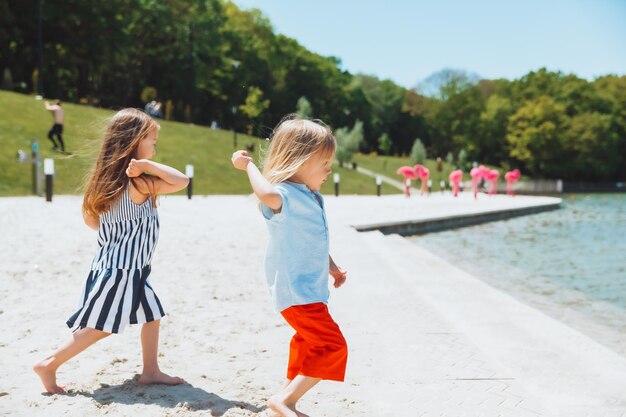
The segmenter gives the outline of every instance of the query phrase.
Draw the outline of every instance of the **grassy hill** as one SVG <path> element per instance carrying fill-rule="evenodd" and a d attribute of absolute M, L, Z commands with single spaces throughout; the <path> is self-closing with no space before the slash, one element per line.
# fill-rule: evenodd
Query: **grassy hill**
<path fill-rule="evenodd" d="M 31 142 L 37 139 L 42 158 L 55 158 L 55 177 L 54 194 L 81 194 L 85 176 L 93 165 L 99 151 L 101 137 L 108 120 L 115 112 L 71 103 L 63 103 L 65 111 L 64 140 L 67 150 L 74 155 L 67 156 L 51 150 L 52 145 L 46 136 L 52 122 L 52 117 L 44 108 L 43 102 L 35 100 L 32 96 L 0 91 L 0 107 L 3 113 L 0 123 L 0 196 L 21 195 L 31 195 L 31 165 L 16 163 L 16 153 L 20 149 L 30 154 Z M 185 164 L 194 164 L 194 194 L 248 194 L 251 190 L 245 174 L 232 168 L 230 158 L 234 150 L 232 132 L 222 130 L 212 130 L 206 127 L 162 120 L 157 155 L 153 160 L 173 166 L 184 172 Z M 342 194 L 374 194 L 376 189 L 374 180 L 352 170 L 334 166 L 334 172 L 339 172 L 341 179 L 340 189 Z M 260 161 L 259 149 L 266 146 L 266 141 L 238 133 L 238 147 L 242 148 L 247 144 L 255 144 L 255 160 Z M 331 177 L 321 191 L 326 194 L 335 193 Z M 383 184 L 382 193 L 399 193 L 393 187 Z"/>

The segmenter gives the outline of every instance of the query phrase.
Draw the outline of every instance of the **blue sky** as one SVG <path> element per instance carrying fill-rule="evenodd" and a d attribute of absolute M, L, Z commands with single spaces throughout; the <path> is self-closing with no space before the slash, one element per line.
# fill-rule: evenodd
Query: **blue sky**
<path fill-rule="evenodd" d="M 482 78 L 503 78 L 514 79 L 541 67 L 571 73 L 590 80 L 599 75 L 612 74 L 626 75 L 626 0 L 527 0 L 523 1 L 491 0 L 458 1 L 446 0 L 382 0 L 233 0 L 240 8 L 259 8 L 272 21 L 275 31 L 296 39 L 309 50 L 325 56 L 332 55 L 341 59 L 343 68 L 353 73 L 361 72 L 391 79 L 402 86 L 411 87 L 431 74 L 444 68 L 462 69 L 479 74 Z"/>

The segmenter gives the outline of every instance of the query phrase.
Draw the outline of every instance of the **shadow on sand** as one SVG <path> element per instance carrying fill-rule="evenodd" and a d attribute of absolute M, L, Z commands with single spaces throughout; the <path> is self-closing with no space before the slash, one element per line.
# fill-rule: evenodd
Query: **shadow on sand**
<path fill-rule="evenodd" d="M 222 416 L 229 410 L 235 408 L 258 413 L 264 411 L 267 407 L 259 407 L 249 403 L 224 399 L 218 395 L 193 386 L 187 383 L 175 386 L 156 385 L 148 386 L 138 385 L 139 374 L 117 385 L 104 384 L 92 392 L 81 390 L 69 390 L 61 395 L 72 396 L 84 396 L 92 399 L 102 406 L 114 403 L 123 404 L 151 404 L 160 406 L 164 408 L 181 408 L 191 411 L 207 410 L 214 416 Z"/>

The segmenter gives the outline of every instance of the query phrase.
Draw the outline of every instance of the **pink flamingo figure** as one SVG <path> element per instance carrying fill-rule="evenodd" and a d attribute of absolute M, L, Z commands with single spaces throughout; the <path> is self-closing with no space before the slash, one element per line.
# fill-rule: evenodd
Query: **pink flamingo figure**
<path fill-rule="evenodd" d="M 419 164 L 414 166 L 414 170 L 417 175 L 417 176 L 421 181 L 420 195 L 428 194 L 428 185 L 427 185 L 429 177 L 429 173 L 430 173 L 429 169 L 422 165 Z"/>
<path fill-rule="evenodd" d="M 485 176 L 485 172 L 489 170 L 482 165 L 478 166 L 471 169 L 470 174 L 472 178 L 472 186 L 475 200 L 476 198 L 477 200 L 478 186 L 480 182 Z"/>
<path fill-rule="evenodd" d="M 513 184 L 519 180 L 521 176 L 521 173 L 519 169 L 514 169 L 514 170 L 506 172 L 505 174 L 505 178 L 507 182 L 506 191 L 507 195 L 514 196 L 515 196 L 515 192 L 513 186 Z"/>
<path fill-rule="evenodd" d="M 485 179 L 489 181 L 491 185 L 488 195 L 493 195 L 497 193 L 497 181 L 500 175 L 499 171 L 494 169 L 492 170 L 486 170 L 485 175 Z"/>
<path fill-rule="evenodd" d="M 412 179 L 417 179 L 418 177 L 413 167 L 407 166 L 401 166 L 396 172 L 398 175 L 402 175 L 404 178 L 404 184 L 405 188 L 404 193 L 406 197 L 410 197 L 410 190 L 409 181 L 406 181 Z"/>
<path fill-rule="evenodd" d="M 449 176 L 449 181 L 452 182 L 453 186 L 453 193 L 454 197 L 458 197 L 459 188 L 459 184 L 462 180 L 463 173 L 461 169 L 457 169 L 457 170 L 451 172 Z"/>

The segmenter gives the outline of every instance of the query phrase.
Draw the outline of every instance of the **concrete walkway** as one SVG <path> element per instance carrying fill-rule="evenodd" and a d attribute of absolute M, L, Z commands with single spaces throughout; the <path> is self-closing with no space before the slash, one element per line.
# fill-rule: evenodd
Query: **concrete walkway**
<path fill-rule="evenodd" d="M 362 197 L 326 199 L 329 216 L 334 226 L 333 255 L 345 263 L 353 278 L 351 284 L 359 287 L 356 291 L 336 296 L 332 306 L 337 309 L 358 309 L 354 324 L 364 321 L 371 324 L 370 332 L 371 344 L 367 349 L 356 349 L 352 360 L 371 362 L 370 374 L 356 378 L 376 385 L 381 398 L 376 415 L 432 416 L 626 416 L 626 359 L 561 323 L 501 292 L 397 235 L 385 236 L 378 232 L 357 233 L 350 225 L 376 219 L 409 219 L 411 207 L 415 218 L 435 217 L 445 214 L 495 210 L 504 207 L 549 203 L 552 199 L 529 197 L 511 199 L 506 197 L 484 198 L 476 202 L 464 196 L 459 200 L 444 196 L 433 196 L 430 200 Z M 385 413 L 386 401 L 405 404 L 406 414 Z M 362 208 L 353 217 L 346 212 L 356 205 Z M 365 352 L 380 352 L 377 360 L 367 356 Z"/>

